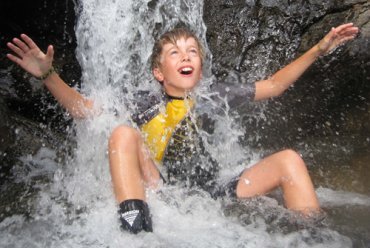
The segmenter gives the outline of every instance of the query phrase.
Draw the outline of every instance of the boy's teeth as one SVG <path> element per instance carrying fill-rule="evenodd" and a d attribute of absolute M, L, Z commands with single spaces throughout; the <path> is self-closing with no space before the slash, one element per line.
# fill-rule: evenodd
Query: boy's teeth
<path fill-rule="evenodd" d="M 193 69 L 190 67 L 186 67 L 179 70 L 181 71 L 179 72 L 184 73 L 191 73 Z"/>

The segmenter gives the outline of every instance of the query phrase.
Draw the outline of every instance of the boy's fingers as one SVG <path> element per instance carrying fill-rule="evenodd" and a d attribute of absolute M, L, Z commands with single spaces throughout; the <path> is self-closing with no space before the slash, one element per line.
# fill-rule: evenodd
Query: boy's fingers
<path fill-rule="evenodd" d="M 7 54 L 8 59 L 9 59 L 14 62 L 18 64 L 22 63 L 21 62 L 21 59 L 11 54 Z"/>
<path fill-rule="evenodd" d="M 23 52 L 25 52 L 29 51 L 29 47 L 23 42 L 17 38 L 14 38 L 13 41 L 13 43 L 17 45 Z"/>
<path fill-rule="evenodd" d="M 24 34 L 21 34 L 21 37 L 27 44 L 31 49 L 36 48 L 38 48 L 36 44 L 35 44 L 31 38 Z"/>
<path fill-rule="evenodd" d="M 12 51 L 21 57 L 23 57 L 24 53 L 20 48 L 9 42 L 8 41 L 7 45 Z"/>
<path fill-rule="evenodd" d="M 344 38 L 340 39 L 338 43 L 341 44 L 345 43 L 346 42 L 355 38 L 354 36 L 345 36 L 347 37 L 342 37 Z"/>
<path fill-rule="evenodd" d="M 337 36 L 337 34 L 338 34 L 336 29 L 334 28 L 332 28 L 330 32 L 329 32 L 327 36 L 328 36 L 328 40 L 331 40 Z"/>
<path fill-rule="evenodd" d="M 357 27 L 351 27 L 353 28 L 348 28 L 344 29 L 339 32 L 337 32 L 341 35 L 350 35 L 357 34 L 359 30 Z"/>
<path fill-rule="evenodd" d="M 351 27 L 353 27 L 353 23 L 345 23 L 347 24 L 343 24 L 339 26 L 336 28 L 338 31 L 339 32 L 344 29 Z"/>
<path fill-rule="evenodd" d="M 46 55 L 50 58 L 52 59 L 54 55 L 54 50 L 52 45 L 49 45 L 47 50 L 47 54 Z"/>

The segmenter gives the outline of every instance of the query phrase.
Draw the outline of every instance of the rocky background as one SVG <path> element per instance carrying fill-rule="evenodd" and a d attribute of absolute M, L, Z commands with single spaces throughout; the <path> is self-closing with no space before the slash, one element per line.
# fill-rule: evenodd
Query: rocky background
<path fill-rule="evenodd" d="M 40 82 L 32 77 L 7 59 L 5 54 L 10 52 L 6 46 L 7 42 L 23 33 L 33 38 L 40 47 L 45 49 L 49 44 L 53 44 L 56 51 L 55 64 L 62 77 L 73 86 L 77 85 L 81 74 L 79 65 L 74 55 L 74 51 L 76 46 L 74 29 L 75 21 L 75 9 L 74 1 L 53 1 L 39 0 L 31 1 L 14 0 L 0 2 L 0 10 L 0 94 L 0 184 L 5 182 L 9 175 L 8 171 L 18 162 L 19 157 L 28 154 L 33 154 L 43 146 L 64 149 L 60 144 L 66 140 L 68 127 L 70 123 L 60 108 L 48 92 L 44 90 Z"/>
<path fill-rule="evenodd" d="M 21 160 L 26 156 L 37 154 L 41 147 L 51 148 L 59 153 L 58 159 L 62 160 L 70 154 L 69 149 L 73 148 L 73 132 L 71 128 L 71 121 L 57 104 L 50 94 L 45 90 L 40 82 L 32 77 L 6 58 L 6 53 L 10 53 L 6 43 L 14 37 L 19 37 L 20 33 L 25 33 L 35 40 L 44 50 L 49 44 L 53 44 L 56 54 L 54 63 L 61 75 L 72 86 L 78 86 L 81 73 L 80 67 L 75 57 L 74 52 L 76 45 L 74 28 L 75 22 L 75 6 L 73 0 L 59 1 L 36 0 L 30 1 L 15 0 L 9 1 L 0 1 L 0 144 L 0 220 L 10 215 L 19 213 L 27 215 L 27 198 L 32 196 L 34 189 L 30 186 L 16 180 L 14 168 L 27 169 Z"/>

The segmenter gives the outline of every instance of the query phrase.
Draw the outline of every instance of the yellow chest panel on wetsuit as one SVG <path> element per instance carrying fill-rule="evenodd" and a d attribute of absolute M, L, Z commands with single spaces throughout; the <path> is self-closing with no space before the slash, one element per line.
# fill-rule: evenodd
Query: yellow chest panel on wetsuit
<path fill-rule="evenodd" d="M 168 104 L 152 119 L 141 127 L 141 129 L 144 134 L 145 138 L 145 142 L 151 153 L 156 162 L 162 161 L 164 153 L 172 135 L 178 124 L 185 118 L 189 111 L 193 106 L 193 101 L 189 100 L 174 99 L 166 103 Z"/>

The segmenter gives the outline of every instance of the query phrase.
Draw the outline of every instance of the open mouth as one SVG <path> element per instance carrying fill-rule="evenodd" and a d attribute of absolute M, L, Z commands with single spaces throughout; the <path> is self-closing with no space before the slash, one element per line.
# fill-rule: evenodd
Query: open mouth
<path fill-rule="evenodd" d="M 193 72 L 193 68 L 191 67 L 183 67 L 178 70 L 180 74 L 185 75 L 191 75 Z"/>

